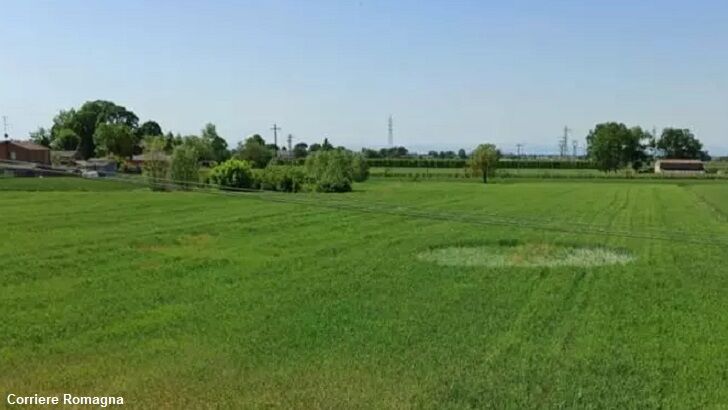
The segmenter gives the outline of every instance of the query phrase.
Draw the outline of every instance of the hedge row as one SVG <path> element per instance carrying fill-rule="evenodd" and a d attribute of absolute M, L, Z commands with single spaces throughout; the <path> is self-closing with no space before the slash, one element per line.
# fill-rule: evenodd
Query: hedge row
<path fill-rule="evenodd" d="M 371 158 L 366 160 L 370 167 L 412 168 L 463 168 L 467 167 L 467 160 L 463 159 L 442 159 L 420 158 Z M 519 160 L 501 159 L 499 161 L 498 168 L 507 169 L 595 169 L 596 166 L 594 162 L 586 160 Z"/>

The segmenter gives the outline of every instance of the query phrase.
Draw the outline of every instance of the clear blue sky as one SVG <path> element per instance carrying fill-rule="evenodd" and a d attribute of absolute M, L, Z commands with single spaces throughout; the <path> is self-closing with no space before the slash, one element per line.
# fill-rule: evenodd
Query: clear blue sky
<path fill-rule="evenodd" d="M 520 142 L 528 149 L 557 151 L 557 138 L 566 123 L 580 141 L 596 122 L 615 120 L 648 128 L 669 126 L 689 127 L 713 151 L 728 152 L 728 2 L 703 0 L 601 1 L 267 1 L 249 2 L 123 1 L 3 1 L 0 10 L 0 115 L 8 115 L 13 136 L 20 138 L 39 126 L 48 126 L 59 109 L 80 106 L 85 100 L 108 99 L 134 110 L 142 120 L 156 119 L 167 132 L 195 133 L 207 122 L 213 122 L 232 145 L 250 133 L 261 132 L 268 140 L 274 120 L 283 127 L 283 133 L 310 143 L 327 136 L 335 143 L 353 147 L 385 145 L 387 140 L 386 119 L 389 112 L 395 116 L 395 143 L 422 148 L 470 148 L 481 142 L 494 142 L 508 151 Z"/>

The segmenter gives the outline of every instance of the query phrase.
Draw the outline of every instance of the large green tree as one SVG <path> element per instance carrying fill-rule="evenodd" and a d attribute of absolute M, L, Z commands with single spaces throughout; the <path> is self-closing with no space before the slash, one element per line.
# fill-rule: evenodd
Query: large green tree
<path fill-rule="evenodd" d="M 265 168 L 274 156 L 274 151 L 269 147 L 265 145 L 265 142 L 261 136 L 256 134 L 249 137 L 243 142 L 238 145 L 236 156 L 238 158 L 249 162 L 256 168 Z"/>
<path fill-rule="evenodd" d="M 161 127 L 157 122 L 149 120 L 143 123 L 137 128 L 135 133 L 140 142 L 144 137 L 153 136 L 159 136 L 163 135 Z"/>
<path fill-rule="evenodd" d="M 614 171 L 629 166 L 639 169 L 647 158 L 645 151 L 650 135 L 637 126 L 631 129 L 622 123 L 610 122 L 596 125 L 586 138 L 588 146 L 588 155 L 596 164 L 601 171 Z"/>
<path fill-rule="evenodd" d="M 199 160 L 204 161 L 210 161 L 214 160 L 214 155 L 212 147 L 209 139 L 202 138 L 198 136 L 194 135 L 189 135 L 184 137 L 179 138 L 176 137 L 173 142 L 173 146 L 182 145 L 187 146 L 194 150 L 197 154 Z"/>
<path fill-rule="evenodd" d="M 201 132 L 201 138 L 209 144 L 211 151 L 212 159 L 218 162 L 222 162 L 226 160 L 230 157 L 230 154 L 226 140 L 219 135 L 214 124 L 208 122 Z"/>
<path fill-rule="evenodd" d="M 305 158 L 308 154 L 308 146 L 305 142 L 301 142 L 296 144 L 293 148 L 293 154 L 294 158 Z"/>
<path fill-rule="evenodd" d="M 94 136 L 94 140 L 96 155 L 101 157 L 111 155 L 115 155 L 127 158 L 131 158 L 134 153 L 135 146 L 137 145 L 137 138 L 130 127 L 122 123 L 101 123 L 96 128 Z"/>
<path fill-rule="evenodd" d="M 83 158 L 88 158 L 94 155 L 96 146 L 95 147 L 94 137 L 97 127 L 102 124 L 120 124 L 126 126 L 135 131 L 138 126 L 138 117 L 131 111 L 110 101 L 98 100 L 84 103 L 78 110 L 73 109 L 65 111 L 61 111 L 54 119 L 54 124 L 51 129 L 51 138 L 54 139 L 58 137 L 62 129 L 71 129 L 80 137 L 79 150 Z"/>
<path fill-rule="evenodd" d="M 665 158 L 684 159 L 697 159 L 708 160 L 709 157 L 706 151 L 703 151 L 703 145 L 689 129 L 685 129 L 665 128 L 659 139 L 655 142 L 655 146 Z"/>
<path fill-rule="evenodd" d="M 482 176 L 484 184 L 488 182 L 488 177 L 494 174 L 498 164 L 498 160 L 500 157 L 500 153 L 493 144 L 481 144 L 472 153 L 468 163 L 473 172 Z"/>
<path fill-rule="evenodd" d="M 71 129 L 63 128 L 57 132 L 57 136 L 53 138 L 51 144 L 51 148 L 55 150 L 70 151 L 75 151 L 78 147 L 80 142 L 80 138 L 76 132 Z"/>

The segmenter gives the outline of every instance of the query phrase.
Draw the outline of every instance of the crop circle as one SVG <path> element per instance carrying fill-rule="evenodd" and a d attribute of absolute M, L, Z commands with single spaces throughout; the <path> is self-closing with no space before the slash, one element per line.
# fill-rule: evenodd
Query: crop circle
<path fill-rule="evenodd" d="M 476 246 L 455 246 L 430 249 L 417 255 L 419 260 L 443 266 L 486 267 L 496 268 L 501 267 L 592 267 L 616 265 L 624 265 L 633 261 L 634 257 L 625 251 L 611 249 L 603 247 L 587 247 L 571 246 L 543 243 L 507 244 Z"/>

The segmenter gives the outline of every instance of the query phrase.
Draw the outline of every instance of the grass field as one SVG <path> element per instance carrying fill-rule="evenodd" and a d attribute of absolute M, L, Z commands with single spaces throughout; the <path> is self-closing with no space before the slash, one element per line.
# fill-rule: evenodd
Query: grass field
<path fill-rule="evenodd" d="M 707 174 L 687 176 L 683 175 L 671 175 L 648 173 L 638 173 L 620 171 L 607 173 L 594 169 L 567 169 L 507 168 L 495 170 L 495 178 L 509 179 L 513 178 L 526 179 L 651 179 L 655 180 L 670 179 L 728 179 L 728 166 L 728 162 L 711 162 L 706 164 Z M 396 179 L 413 179 L 417 180 L 430 179 L 468 179 L 479 180 L 479 177 L 474 177 L 468 169 L 440 168 L 392 167 L 388 168 L 380 167 L 374 167 L 369 170 L 373 177 L 386 177 Z"/>
<path fill-rule="evenodd" d="M 496 171 L 496 176 L 501 177 L 540 177 L 547 178 L 551 177 L 560 178 L 584 178 L 601 177 L 605 174 L 597 170 L 589 169 L 517 169 L 500 169 Z M 470 171 L 466 169 L 440 168 L 409 168 L 405 167 L 391 168 L 387 168 L 375 167 L 370 170 L 372 176 L 395 176 L 399 175 L 408 176 L 417 174 L 422 177 L 441 178 L 472 178 Z M 480 179 L 476 177 L 473 179 Z"/>
<path fill-rule="evenodd" d="M 706 169 L 709 170 L 714 170 L 720 172 L 724 172 L 722 173 L 728 172 L 728 161 L 711 161 L 706 164 Z"/>
<path fill-rule="evenodd" d="M 380 180 L 358 184 L 350 194 L 218 195 L 190 192 L 155 193 L 134 185 L 47 177 L 43 179 L 0 179 L 0 205 L 3 221 L 0 309 L 0 392 L 96 395 L 122 395 L 130 408 L 532 408 L 555 407 L 650 408 L 728 407 L 728 184 L 716 181 L 661 183 L 619 181 L 488 184 L 445 182 L 414 183 Z M 586 250 L 626 256 L 604 265 L 569 263 L 575 254 Z M 540 263 L 556 251 L 566 256 L 555 263 Z M 489 255 L 498 255 L 498 264 L 488 262 Z"/>

